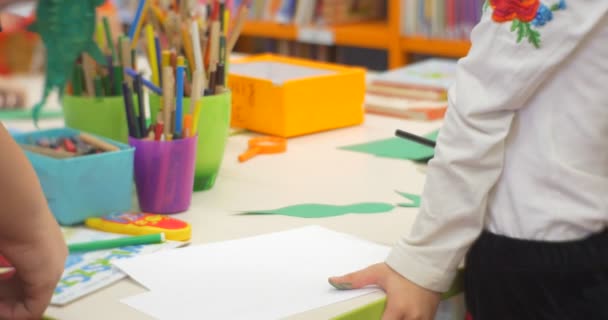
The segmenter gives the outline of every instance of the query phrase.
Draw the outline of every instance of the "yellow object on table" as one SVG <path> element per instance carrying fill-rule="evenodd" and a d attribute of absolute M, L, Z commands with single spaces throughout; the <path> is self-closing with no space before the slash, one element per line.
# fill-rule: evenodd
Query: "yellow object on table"
<path fill-rule="evenodd" d="M 285 138 L 314 133 L 322 131 L 361 124 L 364 119 L 365 69 L 343 66 L 300 59 L 289 58 L 266 54 L 245 58 L 231 63 L 228 85 L 233 93 L 231 126 L 237 127 Z"/>

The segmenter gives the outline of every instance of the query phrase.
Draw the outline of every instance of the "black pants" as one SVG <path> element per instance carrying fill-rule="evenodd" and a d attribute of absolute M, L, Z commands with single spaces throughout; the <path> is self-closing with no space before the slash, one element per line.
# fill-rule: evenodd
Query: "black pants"
<path fill-rule="evenodd" d="M 547 242 L 519 240 L 484 232 L 473 245 L 466 256 L 465 289 L 467 309 L 474 320 L 564 320 L 568 319 L 593 320 L 608 319 L 608 232 L 605 231 L 582 240 L 563 242 Z"/>

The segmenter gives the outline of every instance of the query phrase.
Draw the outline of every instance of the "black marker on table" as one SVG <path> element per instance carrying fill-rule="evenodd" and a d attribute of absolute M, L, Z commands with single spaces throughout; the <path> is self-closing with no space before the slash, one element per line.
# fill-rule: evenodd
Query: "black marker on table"
<path fill-rule="evenodd" d="M 395 135 L 398 137 L 412 141 L 416 142 L 423 145 L 433 148 L 437 147 L 436 146 L 436 142 L 432 140 L 423 137 L 410 133 L 400 130 L 396 130 Z"/>

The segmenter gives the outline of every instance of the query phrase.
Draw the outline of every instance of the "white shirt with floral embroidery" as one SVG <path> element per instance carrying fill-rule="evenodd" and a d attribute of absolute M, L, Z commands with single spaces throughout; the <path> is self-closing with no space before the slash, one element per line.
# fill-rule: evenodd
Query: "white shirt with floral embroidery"
<path fill-rule="evenodd" d="M 483 229 L 513 238 L 553 241 L 579 239 L 604 229 L 608 220 L 608 0 L 586 0 L 554 1 L 540 4 L 532 0 L 520 1 L 490 0 L 487 10 L 478 26 L 471 32 L 472 47 L 468 56 L 459 61 L 456 84 L 449 90 L 449 108 L 439 136 L 435 157 L 430 163 L 420 212 L 411 232 L 395 246 L 386 261 L 390 267 L 420 286 L 439 292 L 448 290 L 466 252 Z"/>

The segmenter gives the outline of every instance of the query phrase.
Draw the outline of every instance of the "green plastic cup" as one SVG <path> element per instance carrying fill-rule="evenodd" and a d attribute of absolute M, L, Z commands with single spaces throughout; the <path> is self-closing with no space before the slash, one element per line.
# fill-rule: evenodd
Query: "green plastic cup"
<path fill-rule="evenodd" d="M 202 191 L 211 189 L 214 185 L 222 163 L 225 148 L 228 137 L 230 127 L 231 109 L 231 93 L 227 91 L 220 94 L 202 97 L 199 102 L 201 105 L 201 111 L 197 127 L 198 141 L 194 183 L 193 191 Z M 184 99 L 184 105 L 187 109 L 189 105 L 189 99 Z"/>
<path fill-rule="evenodd" d="M 128 129 L 127 125 L 124 104 L 123 96 L 102 97 L 102 98 L 83 96 L 75 96 L 65 95 L 63 98 L 63 113 L 66 126 L 82 131 L 108 138 L 112 140 L 124 143 L 128 143 Z M 154 122 L 159 107 L 160 101 L 158 97 L 152 94 L 150 97 L 150 107 L 151 117 Z M 137 98 L 134 96 L 135 105 L 137 105 Z"/>

